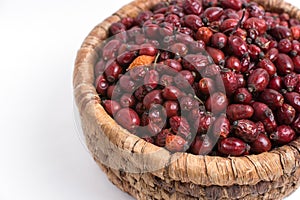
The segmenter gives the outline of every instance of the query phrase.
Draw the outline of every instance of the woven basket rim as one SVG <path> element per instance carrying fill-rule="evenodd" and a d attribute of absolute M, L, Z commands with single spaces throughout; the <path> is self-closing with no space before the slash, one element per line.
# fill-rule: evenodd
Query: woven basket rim
<path fill-rule="evenodd" d="M 253 166 L 251 168 L 247 167 L 241 168 L 238 173 L 235 168 L 231 170 L 233 174 L 227 176 L 232 176 L 235 180 L 231 180 L 232 185 L 246 183 L 251 184 L 255 184 L 260 181 L 264 180 L 269 181 L 288 173 L 284 165 L 290 166 L 295 165 L 295 159 L 290 158 L 290 163 L 282 163 L 282 156 L 291 151 L 300 150 L 300 137 L 291 143 L 268 152 L 256 155 L 251 155 L 239 157 L 226 157 L 193 155 L 185 152 L 181 153 L 170 154 L 167 150 L 146 142 L 140 138 L 132 134 L 117 124 L 106 112 L 100 104 L 100 100 L 94 86 L 94 78 L 93 67 L 98 57 L 97 52 L 101 45 L 101 42 L 107 38 L 108 32 L 108 27 L 114 22 L 119 21 L 121 17 L 128 16 L 135 16 L 137 12 L 148 9 L 161 0 L 148 1 L 144 0 L 135 0 L 124 7 L 95 27 L 86 38 L 77 54 L 73 76 L 73 83 L 75 100 L 80 113 L 91 119 L 91 123 L 95 123 L 103 128 L 111 129 L 114 131 L 106 131 L 105 133 L 108 138 L 112 139 L 111 142 L 120 147 L 120 145 L 130 141 L 134 144 L 138 144 L 143 146 L 141 153 L 145 152 L 149 153 L 159 151 L 164 152 L 164 156 L 168 154 L 170 160 L 174 157 L 180 157 L 177 162 L 170 163 L 169 170 L 174 169 L 179 170 L 175 172 L 168 172 L 170 177 L 176 180 L 191 181 L 196 183 L 207 184 L 207 181 L 203 181 L 196 177 L 188 177 L 190 180 L 186 180 L 186 173 L 190 170 L 196 176 L 200 163 L 207 165 L 207 161 L 212 165 L 219 165 L 222 163 L 239 163 L 242 167 L 244 162 Z M 262 0 L 254 0 L 268 8 L 275 8 L 274 5 L 276 5 L 276 10 L 280 9 L 290 13 L 299 19 L 299 10 L 290 4 L 283 1 L 270 1 L 266 2 Z M 206 179 L 212 181 L 208 184 L 217 185 L 221 185 L 225 183 L 221 180 L 208 177 Z M 129 7 L 135 7 L 134 12 L 123 12 Z M 125 150 L 132 151 L 132 146 L 121 146 Z M 273 176 L 264 176 L 260 170 L 265 171 Z M 187 168 L 178 167 L 184 162 Z M 258 174 L 253 178 L 253 173 Z M 209 170 L 208 165 L 205 170 Z"/>

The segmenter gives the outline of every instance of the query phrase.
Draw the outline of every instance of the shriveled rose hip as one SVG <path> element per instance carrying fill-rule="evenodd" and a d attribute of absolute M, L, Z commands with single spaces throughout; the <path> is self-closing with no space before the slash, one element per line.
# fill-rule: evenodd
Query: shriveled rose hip
<path fill-rule="evenodd" d="M 196 39 L 198 40 L 202 40 L 206 43 L 204 44 L 208 44 L 210 41 L 213 34 L 213 33 L 209 28 L 205 27 L 200 27 L 202 28 L 199 28 L 195 36 Z"/>
<path fill-rule="evenodd" d="M 227 107 L 226 112 L 227 116 L 230 121 L 232 122 L 243 119 L 247 119 L 251 118 L 254 113 L 254 112 L 253 108 L 249 105 L 239 104 L 231 104 Z"/>
<path fill-rule="evenodd" d="M 172 135 L 171 131 L 168 129 L 163 129 L 161 132 L 156 135 L 155 140 L 155 144 L 160 147 L 164 147 L 166 144 L 166 138 L 168 135 Z"/>
<path fill-rule="evenodd" d="M 203 14 L 204 18 L 203 21 L 205 21 L 210 22 L 219 20 L 221 16 L 222 16 L 224 12 L 223 8 L 219 7 L 210 7 L 206 9 Z"/>
<path fill-rule="evenodd" d="M 233 52 L 233 54 L 239 57 L 241 57 L 247 54 L 248 52 L 248 47 L 245 41 L 241 38 L 237 36 L 231 36 L 228 38 L 228 42 L 229 46 Z"/>
<path fill-rule="evenodd" d="M 286 92 L 288 93 L 284 94 L 285 99 L 287 102 L 288 103 L 298 112 L 300 112 L 300 94 L 296 92 Z"/>
<path fill-rule="evenodd" d="M 290 105 L 285 103 L 285 104 L 281 105 L 283 106 L 281 107 L 277 110 L 277 120 L 279 124 L 282 124 L 289 125 L 294 121 L 296 113 L 296 110 Z"/>
<path fill-rule="evenodd" d="M 234 98 L 234 102 L 240 104 L 250 104 L 252 100 L 252 94 L 247 90 L 249 89 L 243 88 L 238 88 L 236 92 L 235 92 L 233 96 Z"/>
<path fill-rule="evenodd" d="M 256 124 L 252 121 L 245 119 L 241 119 L 243 120 L 240 120 L 233 122 L 233 126 L 232 127 L 236 136 L 239 138 L 240 138 L 246 142 L 253 142 L 257 139 L 258 135 L 257 128 Z"/>
<path fill-rule="evenodd" d="M 272 48 L 266 53 L 265 57 L 272 61 L 273 63 L 276 59 L 277 60 L 279 54 L 279 50 L 278 52 L 277 48 Z"/>
<path fill-rule="evenodd" d="M 266 70 L 268 73 L 270 77 L 274 75 L 275 74 L 277 70 L 275 66 L 271 60 L 267 58 L 262 59 L 258 64 L 258 68 L 259 67 Z"/>
<path fill-rule="evenodd" d="M 226 95 L 230 96 L 235 92 L 238 87 L 237 82 L 237 78 L 236 73 L 232 72 L 234 71 L 226 70 L 228 71 L 222 71 L 220 75 L 221 76 L 217 76 L 216 79 L 217 86 L 220 90 L 225 89 L 226 93 Z"/>
<path fill-rule="evenodd" d="M 270 135 L 270 139 L 274 141 L 277 144 L 282 145 L 286 144 L 290 142 L 294 139 L 296 135 L 294 130 L 289 126 L 285 125 L 280 125 L 282 126 L 278 126 L 276 132 L 275 132 Z"/>
<path fill-rule="evenodd" d="M 229 8 L 234 9 L 232 10 L 237 10 L 237 11 L 241 9 L 242 7 L 242 1 L 240 0 L 221 0 L 220 2 L 222 7 Z"/>
<path fill-rule="evenodd" d="M 260 19 L 255 17 L 250 17 L 252 18 L 248 18 L 243 25 L 246 30 L 253 29 L 259 30 L 258 31 L 260 35 L 261 35 L 265 33 L 267 29 L 267 27 L 266 23 L 264 19 Z"/>
<path fill-rule="evenodd" d="M 284 102 L 284 98 L 278 91 L 271 89 L 265 89 L 260 95 L 259 97 L 260 101 L 264 103 L 270 107 L 271 109 L 275 109 L 280 107 L 282 106 Z"/>
<path fill-rule="evenodd" d="M 292 72 L 294 73 L 287 74 L 283 79 L 283 82 L 289 92 L 293 91 L 294 89 L 297 85 L 299 81 L 296 73 Z"/>
<path fill-rule="evenodd" d="M 239 156 L 243 155 L 247 150 L 248 152 L 249 147 L 246 143 L 239 139 L 238 138 L 230 137 L 231 138 L 226 138 L 222 140 L 218 143 L 218 150 L 221 154 L 235 156 Z"/>
<path fill-rule="evenodd" d="M 254 92 L 253 91 L 257 92 L 261 92 L 266 88 L 269 83 L 269 76 L 268 72 L 265 69 L 259 68 L 255 70 L 250 74 L 250 75 L 248 79 L 248 88 L 250 92 Z"/>
<path fill-rule="evenodd" d="M 193 14 L 197 15 L 201 14 L 201 13 L 203 9 L 202 5 L 202 1 L 196 0 L 185 0 L 183 4 L 183 8 L 186 13 L 189 14 Z"/>
<path fill-rule="evenodd" d="M 207 133 L 208 130 L 213 123 L 215 119 L 210 113 L 201 113 L 196 119 L 194 122 L 194 127 L 197 131 L 198 135 L 199 134 Z"/>
<path fill-rule="evenodd" d="M 109 86 L 109 84 L 103 75 L 101 75 L 96 79 L 95 83 L 96 87 L 96 92 L 97 90 L 98 94 L 105 96 L 108 88 Z"/>
<path fill-rule="evenodd" d="M 205 106 L 208 111 L 210 111 L 215 114 L 219 114 L 220 112 L 224 111 L 228 104 L 229 103 L 227 98 L 225 94 L 220 92 L 217 92 L 213 94 L 206 100 Z"/>
<path fill-rule="evenodd" d="M 251 147 L 251 151 L 257 154 L 265 152 L 270 151 L 272 146 L 270 139 L 265 134 L 261 133 L 258 136 L 258 137 L 254 142 L 250 144 Z"/>

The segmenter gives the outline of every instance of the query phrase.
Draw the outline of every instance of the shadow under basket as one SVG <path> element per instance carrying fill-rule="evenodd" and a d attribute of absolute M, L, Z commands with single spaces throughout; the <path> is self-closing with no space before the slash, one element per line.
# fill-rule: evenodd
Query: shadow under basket
<path fill-rule="evenodd" d="M 141 11 L 149 9 L 159 2 L 159 0 L 137 0 L 125 6 L 94 28 L 86 38 L 78 52 L 73 77 L 73 81 L 75 100 L 81 116 L 82 127 L 86 140 L 87 145 L 96 162 L 107 175 L 110 181 L 122 190 L 128 193 L 137 199 L 213 199 L 282 199 L 296 190 L 300 183 L 300 163 L 300 138 L 289 144 L 263 154 L 238 157 L 198 156 L 186 153 L 179 153 L 171 154 L 166 150 L 146 142 L 142 139 L 130 133 L 117 124 L 106 112 L 100 103 L 101 101 L 94 86 L 94 66 L 98 58 L 98 52 L 101 47 L 101 43 L 108 37 L 108 30 L 111 24 L 127 16 L 134 17 Z M 293 17 L 300 19 L 300 11 L 294 6 L 279 0 L 255 0 L 267 10 L 278 12 L 287 12 Z"/>

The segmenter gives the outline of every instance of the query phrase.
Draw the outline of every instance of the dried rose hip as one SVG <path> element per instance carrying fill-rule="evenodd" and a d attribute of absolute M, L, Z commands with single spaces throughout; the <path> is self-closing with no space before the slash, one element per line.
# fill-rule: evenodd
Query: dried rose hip
<path fill-rule="evenodd" d="M 243 155 L 247 150 L 248 152 L 249 147 L 246 143 L 239 139 L 238 138 L 230 137 L 231 138 L 226 138 L 222 140 L 218 143 L 218 150 L 221 154 L 235 156 L 239 156 Z"/>
<path fill-rule="evenodd" d="M 254 112 L 253 108 L 249 105 L 239 104 L 232 104 L 227 107 L 226 112 L 228 119 L 233 122 L 234 121 L 243 119 L 247 119 L 251 118 L 254 113 Z"/>
<path fill-rule="evenodd" d="M 257 139 L 258 135 L 257 127 L 255 123 L 252 121 L 245 119 L 241 119 L 243 120 L 240 120 L 233 122 L 233 129 L 236 136 L 240 138 L 246 142 L 253 142 Z"/>
<path fill-rule="evenodd" d="M 290 142 L 294 139 L 296 135 L 294 130 L 289 126 L 285 125 L 282 125 L 278 127 L 277 128 L 276 132 L 275 132 L 270 135 L 271 141 L 272 139 L 275 143 L 280 145 L 289 143 Z"/>
<path fill-rule="evenodd" d="M 269 151 L 270 150 L 271 150 L 272 145 L 270 140 L 265 134 L 261 133 L 258 136 L 258 137 L 255 141 L 250 144 L 251 148 L 251 151 L 257 154 Z"/>
<path fill-rule="evenodd" d="M 277 111 L 277 120 L 279 124 L 284 124 L 288 125 L 292 123 L 294 121 L 296 113 L 296 111 L 291 105 L 287 104 L 283 104 L 282 107 L 280 107 Z"/>
<path fill-rule="evenodd" d="M 265 69 L 259 68 L 255 70 L 250 74 L 250 75 L 248 79 L 248 88 L 250 92 L 254 92 L 253 91 L 257 92 L 261 92 L 266 88 L 269 83 L 269 76 L 268 72 Z"/>

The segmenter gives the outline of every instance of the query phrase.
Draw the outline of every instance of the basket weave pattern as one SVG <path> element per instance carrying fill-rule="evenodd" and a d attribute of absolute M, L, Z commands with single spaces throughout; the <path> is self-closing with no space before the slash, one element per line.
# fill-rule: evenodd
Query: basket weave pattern
<path fill-rule="evenodd" d="M 295 190 L 300 184 L 300 138 L 292 143 L 266 153 L 241 157 L 231 157 L 197 156 L 185 153 L 170 154 L 168 151 L 148 143 L 119 126 L 106 112 L 100 104 L 100 99 L 94 87 L 94 66 L 98 58 L 97 52 L 101 47 L 102 42 L 108 37 L 108 30 L 111 24 L 127 16 L 135 17 L 140 11 L 149 9 L 161 0 L 136 0 L 121 9 L 94 28 L 86 38 L 78 52 L 73 77 L 74 94 L 77 106 L 81 115 L 82 126 L 88 147 L 95 160 L 111 181 L 119 188 L 128 193 L 137 199 L 147 200 L 152 199 L 250 199 L 281 199 Z M 269 10 L 289 13 L 293 17 L 300 19 L 300 10 L 293 6 L 280 0 L 254 0 Z M 150 156 L 159 151 L 159 156 Z"/>

